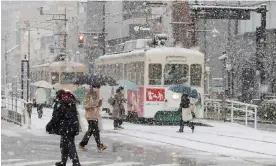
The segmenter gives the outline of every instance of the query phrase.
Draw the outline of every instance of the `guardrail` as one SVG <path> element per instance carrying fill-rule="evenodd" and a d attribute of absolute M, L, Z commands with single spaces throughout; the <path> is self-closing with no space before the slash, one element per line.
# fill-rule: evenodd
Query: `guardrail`
<path fill-rule="evenodd" d="M 257 116 L 258 106 L 256 105 L 239 102 L 238 101 L 226 100 L 225 103 L 225 110 L 226 108 L 225 117 L 228 119 L 230 114 L 230 118 L 232 124 L 234 121 L 234 119 L 244 119 L 245 121 L 245 125 L 248 126 L 248 118 L 253 117 L 254 125 L 255 130 L 257 127 Z M 205 113 L 205 118 L 209 119 L 220 120 L 224 118 L 224 117 L 222 117 L 223 112 L 222 107 L 222 100 L 218 99 L 205 99 L 204 107 Z"/>
<path fill-rule="evenodd" d="M 1 96 L 1 118 L 10 122 L 20 125 L 26 124 L 26 122 L 28 118 L 26 108 L 26 103 L 23 99 L 11 97 Z"/>

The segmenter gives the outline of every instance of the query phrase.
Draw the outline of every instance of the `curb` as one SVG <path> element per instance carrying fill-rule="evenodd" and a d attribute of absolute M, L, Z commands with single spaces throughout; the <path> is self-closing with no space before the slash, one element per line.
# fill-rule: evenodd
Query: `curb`
<path fill-rule="evenodd" d="M 164 126 L 179 125 L 179 122 L 164 122 L 163 124 L 161 123 L 160 125 Z M 193 122 L 195 126 L 199 126 L 210 127 L 214 127 L 212 126 L 211 125 L 199 122 Z M 151 124 L 143 123 L 140 121 L 138 121 L 138 123 L 136 122 L 128 121 L 124 119 L 122 120 L 125 122 L 127 122 L 136 124 L 142 124 L 153 125 L 155 124 Z M 102 119 L 112 119 L 112 117 L 102 117 Z"/>

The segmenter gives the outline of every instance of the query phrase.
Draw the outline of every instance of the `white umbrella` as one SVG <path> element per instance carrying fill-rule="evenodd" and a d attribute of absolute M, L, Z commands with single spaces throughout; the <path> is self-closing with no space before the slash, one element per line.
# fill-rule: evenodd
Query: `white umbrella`
<path fill-rule="evenodd" d="M 36 82 L 30 84 L 37 87 L 47 88 L 49 89 L 53 88 L 52 84 L 50 84 L 50 83 L 43 80 L 39 81 Z"/>
<path fill-rule="evenodd" d="M 62 85 L 60 83 L 56 83 L 52 86 L 57 90 L 58 90 L 62 89 Z"/>

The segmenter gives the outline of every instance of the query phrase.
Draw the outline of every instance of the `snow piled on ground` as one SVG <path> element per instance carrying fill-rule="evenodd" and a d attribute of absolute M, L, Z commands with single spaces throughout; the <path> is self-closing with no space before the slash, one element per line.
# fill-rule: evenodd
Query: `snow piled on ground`
<path fill-rule="evenodd" d="M 204 123 L 214 126 L 215 127 L 204 127 L 196 126 L 195 133 L 192 133 L 190 129 L 185 126 L 184 133 L 177 133 L 178 126 L 152 126 L 133 124 L 125 122 L 123 125 L 125 129 L 116 131 L 113 130 L 113 121 L 108 119 L 103 119 L 103 131 L 100 133 L 104 136 L 107 135 L 111 137 L 114 134 L 121 137 L 123 141 L 128 141 L 140 143 L 147 143 L 151 145 L 161 145 L 176 148 L 188 148 L 204 152 L 214 153 L 215 154 L 243 158 L 276 158 L 276 133 L 261 131 L 246 127 L 241 125 L 228 123 L 200 120 Z M 32 132 L 45 132 L 45 127 L 51 118 L 52 110 L 45 108 L 43 118 L 39 119 L 36 117 L 32 118 Z M 84 133 L 87 129 L 88 125 L 84 115 L 84 109 L 79 108 L 81 126 Z M 33 116 L 36 116 L 33 112 Z"/>

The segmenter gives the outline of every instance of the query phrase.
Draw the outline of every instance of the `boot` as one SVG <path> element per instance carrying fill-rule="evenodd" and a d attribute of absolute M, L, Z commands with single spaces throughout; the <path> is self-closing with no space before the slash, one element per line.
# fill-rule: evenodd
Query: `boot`
<path fill-rule="evenodd" d="M 183 128 L 180 128 L 178 132 L 183 133 Z"/>
<path fill-rule="evenodd" d="M 66 166 L 66 163 L 62 162 L 58 162 L 54 164 L 57 166 Z"/>
<path fill-rule="evenodd" d="M 73 166 L 81 166 L 80 162 L 78 161 L 73 161 Z"/>
<path fill-rule="evenodd" d="M 125 129 L 121 126 L 118 126 L 119 129 Z"/>
<path fill-rule="evenodd" d="M 192 131 L 193 134 L 194 132 L 194 128 L 195 128 L 193 124 L 191 127 Z"/>
<path fill-rule="evenodd" d="M 99 147 L 98 145 L 98 150 L 101 151 L 105 150 L 107 147 L 105 147 L 102 143 Z"/>
<path fill-rule="evenodd" d="M 79 145 L 79 149 L 85 151 L 86 151 L 88 150 L 89 149 L 84 146 Z"/>

